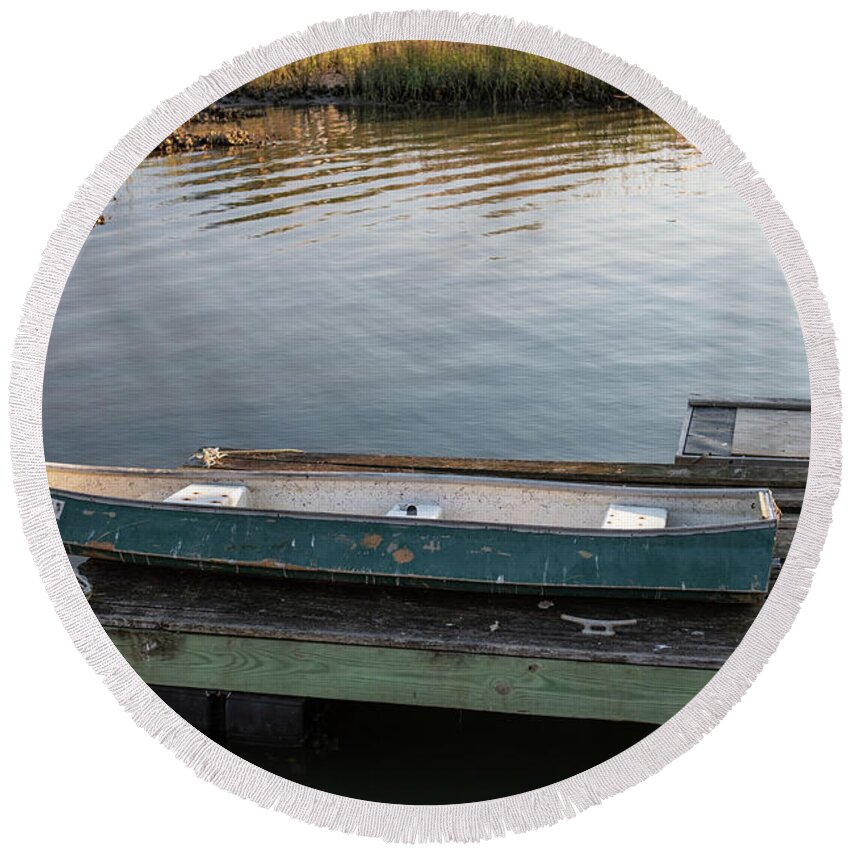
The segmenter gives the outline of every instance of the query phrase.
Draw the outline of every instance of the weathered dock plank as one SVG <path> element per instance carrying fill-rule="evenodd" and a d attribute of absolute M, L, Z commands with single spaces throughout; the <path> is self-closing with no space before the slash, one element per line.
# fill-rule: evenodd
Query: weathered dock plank
<path fill-rule="evenodd" d="M 811 406 L 809 399 L 767 398 L 736 398 L 718 399 L 690 396 L 675 459 L 680 466 L 700 463 L 705 467 L 716 466 L 723 468 L 731 461 L 756 468 L 768 465 L 783 470 L 789 483 L 783 486 L 792 486 L 791 470 L 807 472 L 810 440 Z"/>
<path fill-rule="evenodd" d="M 492 595 L 370 586 L 337 585 L 278 578 L 248 577 L 87 561 L 81 568 L 95 589 L 90 604 L 105 628 L 133 628 L 144 632 L 161 631 L 319 642 L 593 662 L 718 669 L 742 639 L 758 609 L 756 605 L 703 602 Z M 587 619 L 636 620 L 636 625 L 621 628 L 611 637 L 583 635 L 579 626 L 560 620 L 562 613 Z"/>
<path fill-rule="evenodd" d="M 511 460 L 483 458 L 431 457 L 398 455 L 326 453 L 265 450 L 220 449 L 215 468 L 237 470 L 343 471 L 352 469 L 391 472 L 423 472 L 466 475 L 482 475 L 625 485 L 717 487 L 738 486 L 760 486 L 793 490 L 805 488 L 807 468 L 791 467 L 778 468 L 774 463 L 732 457 L 708 464 L 701 456 L 688 463 L 665 464 L 565 461 Z M 202 466 L 204 462 L 193 456 L 189 465 Z"/>
<path fill-rule="evenodd" d="M 809 411 L 791 410 L 769 410 L 750 408 L 740 408 L 737 413 L 731 449 L 733 455 L 808 459 L 811 439 L 811 415 Z"/>
<path fill-rule="evenodd" d="M 693 407 L 691 411 L 691 418 L 685 429 L 685 438 L 683 453 L 687 455 L 708 455 L 729 456 L 736 424 L 737 409 L 732 407 Z"/>
<path fill-rule="evenodd" d="M 530 657 L 509 657 L 311 642 L 182 633 L 147 633 L 124 629 L 108 629 L 109 636 L 139 675 L 150 684 L 323 698 L 562 717 L 588 718 L 661 724 L 682 707 L 711 678 L 711 671 L 578 662 Z"/>
<path fill-rule="evenodd" d="M 793 397 L 769 397 L 733 396 L 722 398 L 692 394 L 688 400 L 689 405 L 707 407 L 746 407 L 760 409 L 790 410 L 811 411 L 811 400 Z"/>
<path fill-rule="evenodd" d="M 758 606 L 645 600 L 513 597 L 374 587 L 366 588 L 140 567 L 89 561 L 81 567 L 95 588 L 90 602 L 98 618 L 131 665 L 150 684 L 216 690 L 462 708 L 474 710 L 662 723 L 692 698 L 731 654 L 752 622 Z M 561 620 L 561 614 L 593 619 L 636 620 L 635 625 L 618 628 L 614 636 L 584 635 L 579 625 Z"/>

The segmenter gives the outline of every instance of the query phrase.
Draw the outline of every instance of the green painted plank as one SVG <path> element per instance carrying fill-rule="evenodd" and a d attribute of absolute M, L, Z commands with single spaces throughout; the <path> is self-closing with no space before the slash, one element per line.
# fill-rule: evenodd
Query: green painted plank
<path fill-rule="evenodd" d="M 109 629 L 107 633 L 137 673 L 149 684 L 372 702 L 378 702 L 547 716 L 600 719 L 662 724 L 696 694 L 712 676 L 714 671 L 441 652 L 156 631 Z"/>

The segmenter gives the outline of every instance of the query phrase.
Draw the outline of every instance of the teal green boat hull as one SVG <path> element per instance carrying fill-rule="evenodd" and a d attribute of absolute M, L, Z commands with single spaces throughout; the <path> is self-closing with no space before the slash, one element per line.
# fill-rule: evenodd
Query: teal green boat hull
<path fill-rule="evenodd" d="M 712 597 L 744 600 L 768 591 L 777 520 L 714 528 L 681 528 L 652 531 L 588 531 L 321 514 L 305 514 L 146 503 L 51 490 L 61 537 L 69 554 L 122 562 L 338 581 L 518 593 Z"/>

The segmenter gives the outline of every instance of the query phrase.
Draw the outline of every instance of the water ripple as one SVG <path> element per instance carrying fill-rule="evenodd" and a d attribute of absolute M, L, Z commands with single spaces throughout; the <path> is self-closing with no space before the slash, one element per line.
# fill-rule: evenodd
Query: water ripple
<path fill-rule="evenodd" d="M 51 460 L 157 466 L 180 463 L 199 445 L 293 446 L 305 449 L 510 457 L 670 461 L 688 394 L 805 396 L 808 376 L 796 314 L 777 262 L 745 206 L 695 149 L 663 121 L 642 109 L 496 112 L 375 110 L 319 106 L 270 109 L 244 119 L 245 130 L 275 141 L 259 148 L 202 151 L 146 160 L 106 209 L 107 222 L 89 236 L 66 285 L 50 341 L 44 393 L 44 449 Z"/>

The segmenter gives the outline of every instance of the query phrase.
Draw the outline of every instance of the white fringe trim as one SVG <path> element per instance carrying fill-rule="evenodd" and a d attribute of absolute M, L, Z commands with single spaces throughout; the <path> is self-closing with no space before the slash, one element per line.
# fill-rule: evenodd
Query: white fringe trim
<path fill-rule="evenodd" d="M 650 776 L 699 741 L 744 694 L 790 626 L 808 590 L 828 528 L 840 476 L 840 400 L 834 330 L 811 263 L 796 230 L 769 189 L 717 122 L 709 120 L 642 70 L 588 44 L 546 28 L 497 17 L 449 12 L 414 11 L 366 15 L 318 25 L 241 55 L 159 106 L 122 139 L 79 189 L 50 239 L 26 301 L 14 350 L 11 391 L 13 469 L 24 529 L 50 598 L 75 645 L 138 724 L 168 747 L 201 777 L 235 794 L 309 823 L 398 842 L 437 841 L 473 841 L 548 825 L 575 814 Z M 260 770 L 207 739 L 167 707 L 130 668 L 104 632 L 80 590 L 61 543 L 48 494 L 42 442 L 42 382 L 52 322 L 69 272 L 98 215 L 140 162 L 170 132 L 212 102 L 269 70 L 323 51 L 370 42 L 401 39 L 444 40 L 484 43 L 535 53 L 591 73 L 640 100 L 699 148 L 739 193 L 763 229 L 789 285 L 799 314 L 808 360 L 812 402 L 812 444 L 808 485 L 800 522 L 780 578 L 744 640 L 706 687 L 665 725 L 623 753 L 576 776 L 539 790 L 499 800 L 446 806 L 406 806 L 364 802 L 310 789 Z"/>

